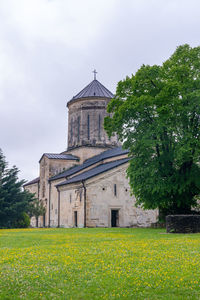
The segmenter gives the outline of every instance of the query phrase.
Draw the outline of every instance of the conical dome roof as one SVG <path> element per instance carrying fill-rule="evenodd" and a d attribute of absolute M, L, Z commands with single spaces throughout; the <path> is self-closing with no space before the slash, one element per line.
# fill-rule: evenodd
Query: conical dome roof
<path fill-rule="evenodd" d="M 83 98 L 94 97 L 111 98 L 115 97 L 114 96 L 111 92 L 96 79 L 95 79 L 82 90 L 76 95 L 71 99 L 73 100 Z"/>

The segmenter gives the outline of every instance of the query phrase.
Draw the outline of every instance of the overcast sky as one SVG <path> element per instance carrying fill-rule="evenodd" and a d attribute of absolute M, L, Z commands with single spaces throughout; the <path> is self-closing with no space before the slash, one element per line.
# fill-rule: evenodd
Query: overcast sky
<path fill-rule="evenodd" d="M 20 177 L 29 180 L 38 176 L 39 166 L 38 162 L 43 152 L 56 153 L 64 151 L 67 147 L 67 115 L 66 102 L 92 81 L 93 77 L 92 71 L 95 67 L 98 72 L 97 79 L 114 93 L 118 81 L 135 72 L 143 64 L 160 64 L 172 54 L 178 45 L 187 43 L 193 46 L 200 46 L 200 0 L 194 0 L 35 0 L 0 0 L 0 146 L 9 162 L 9 166 L 15 165 L 21 170 Z"/>

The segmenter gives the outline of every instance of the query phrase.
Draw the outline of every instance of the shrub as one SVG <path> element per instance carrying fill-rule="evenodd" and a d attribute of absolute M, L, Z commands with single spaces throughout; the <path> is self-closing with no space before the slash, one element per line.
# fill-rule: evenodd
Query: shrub
<path fill-rule="evenodd" d="M 30 218 L 27 213 L 23 212 L 18 220 L 15 222 L 14 227 L 17 228 L 28 228 L 30 225 Z"/>

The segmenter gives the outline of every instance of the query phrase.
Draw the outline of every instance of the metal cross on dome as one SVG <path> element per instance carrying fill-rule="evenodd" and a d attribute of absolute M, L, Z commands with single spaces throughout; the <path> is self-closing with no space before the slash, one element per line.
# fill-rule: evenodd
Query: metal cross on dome
<path fill-rule="evenodd" d="M 96 74 L 98 73 L 95 68 L 94 71 L 92 71 L 94 74 L 94 80 L 96 80 Z"/>

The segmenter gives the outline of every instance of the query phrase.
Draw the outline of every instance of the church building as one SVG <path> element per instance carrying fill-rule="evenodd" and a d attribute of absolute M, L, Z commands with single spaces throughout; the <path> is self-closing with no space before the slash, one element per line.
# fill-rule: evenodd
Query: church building
<path fill-rule="evenodd" d="M 47 212 L 37 220 L 33 217 L 30 224 L 34 227 L 148 227 L 157 222 L 158 210 L 145 210 L 135 206 L 135 200 L 134 196 L 130 194 L 130 189 L 126 173 L 129 161 L 128 150 L 123 150 L 116 136 L 109 138 L 106 133 L 103 126 L 104 118 L 107 114 L 107 104 L 114 96 L 109 90 L 96 79 L 96 75 L 94 72 L 94 80 L 82 90 L 67 103 L 68 113 L 68 145 L 67 150 L 60 153 L 44 153 L 39 161 L 40 167 L 40 172 L 39 177 L 25 184 L 24 188 L 35 194 L 35 195 L 44 205 Z"/>

